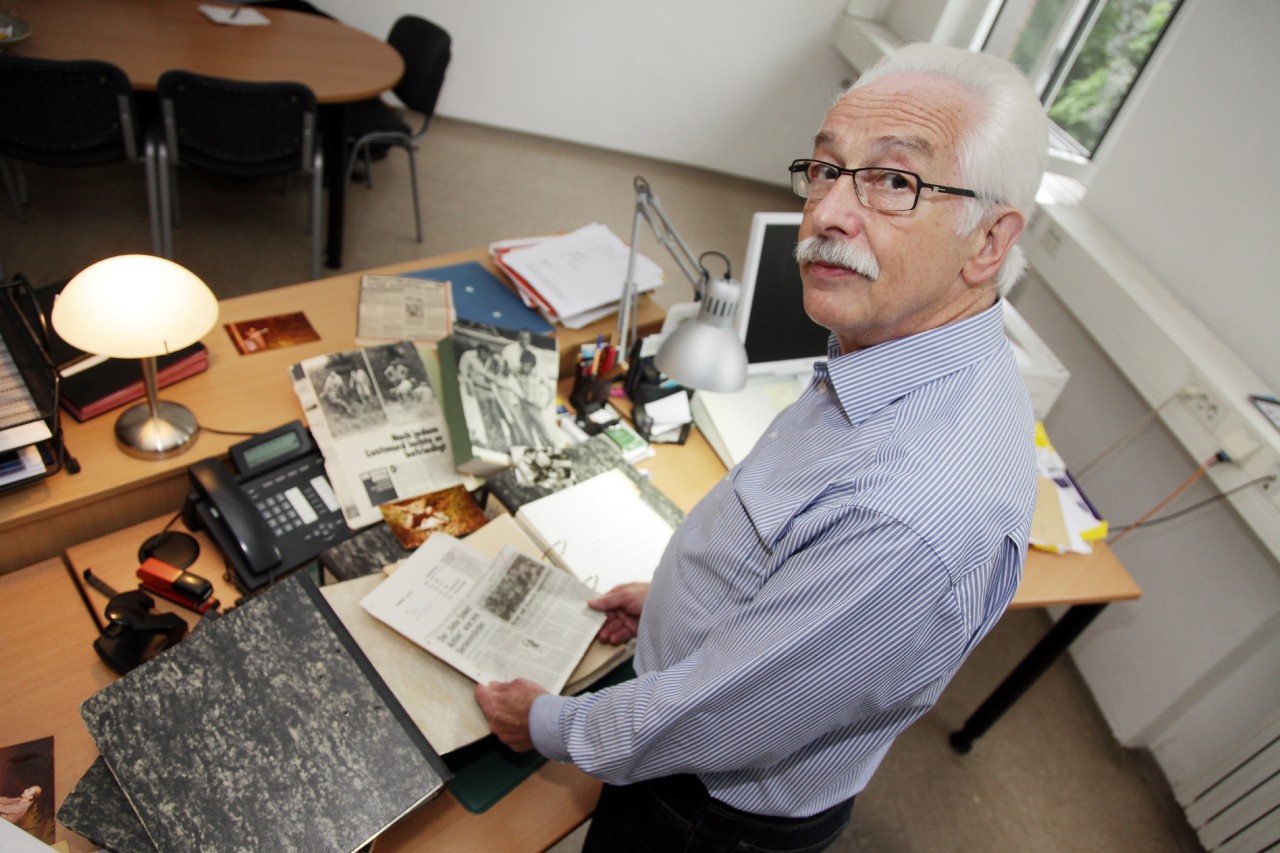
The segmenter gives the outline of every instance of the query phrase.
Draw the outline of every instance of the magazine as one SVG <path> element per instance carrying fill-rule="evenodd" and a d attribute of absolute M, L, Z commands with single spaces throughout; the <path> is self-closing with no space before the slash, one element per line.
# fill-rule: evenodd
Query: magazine
<path fill-rule="evenodd" d="M 366 611 L 479 684 L 525 677 L 552 692 L 561 691 L 603 624 L 604 614 L 590 609 L 585 602 L 595 594 L 570 574 L 505 546 L 494 560 L 447 534 L 435 534 L 360 602 Z"/>
<path fill-rule="evenodd" d="M 401 342 L 314 357 L 289 366 L 290 376 L 317 446 L 321 449 L 332 486 L 349 527 L 357 529 L 382 520 L 379 504 L 436 491 L 463 481 L 455 469 L 442 410 L 423 362 L 412 342 Z"/>

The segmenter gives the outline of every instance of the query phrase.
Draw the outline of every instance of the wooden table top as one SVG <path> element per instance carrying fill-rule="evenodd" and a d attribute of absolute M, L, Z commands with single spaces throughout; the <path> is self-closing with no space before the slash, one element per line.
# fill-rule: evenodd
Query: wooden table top
<path fill-rule="evenodd" d="M 360 276 L 367 273 L 399 273 L 469 262 L 479 262 L 501 279 L 485 249 L 472 249 L 273 289 L 219 302 L 219 320 L 203 340 L 209 351 L 209 370 L 159 391 L 160 398 L 183 404 L 193 411 L 202 427 L 245 433 L 265 431 L 303 415 L 287 375 L 288 366 L 302 359 L 353 348 Z M 68 450 L 83 466 L 79 475 L 64 472 L 0 496 L 0 574 L 59 553 L 69 545 L 91 539 L 179 507 L 186 490 L 185 469 L 200 459 L 223 455 L 244 436 L 201 431 L 193 447 L 184 454 L 164 460 L 142 460 L 126 455 L 115 446 L 114 425 L 123 407 L 79 424 L 68 415 L 62 418 Z M 319 341 L 242 356 L 233 345 L 224 324 L 301 311 L 320 336 Z M 580 330 L 558 329 L 563 369 L 571 364 L 578 341 L 595 341 L 597 334 L 611 335 L 617 321 L 613 314 Z M 655 330 L 666 312 L 646 294 L 640 301 L 640 327 Z"/>
<path fill-rule="evenodd" d="M 296 81 L 311 87 L 319 103 L 342 103 L 376 96 L 397 84 L 404 70 L 400 54 L 381 39 L 322 16 L 272 9 L 257 9 L 272 22 L 265 26 L 228 26 L 215 24 L 198 11 L 197 0 L 9 0 L 4 11 L 32 25 L 30 38 L 4 47 L 13 54 L 62 60 L 97 59 L 113 63 L 126 72 L 136 90 L 154 91 L 159 76 L 169 69 L 182 69 L 214 76 L 251 81 Z"/>

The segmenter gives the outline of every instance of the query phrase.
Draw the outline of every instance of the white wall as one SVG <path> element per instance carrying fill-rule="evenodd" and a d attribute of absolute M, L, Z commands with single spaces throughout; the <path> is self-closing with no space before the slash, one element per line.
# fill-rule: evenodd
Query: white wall
<path fill-rule="evenodd" d="M 1280 246 L 1276 193 L 1280 190 L 1280 157 L 1276 156 L 1277 132 L 1280 128 L 1280 100 L 1275 89 L 1280 72 L 1280 4 L 1255 0 L 1186 0 L 1140 94 L 1140 109 L 1129 109 L 1102 151 L 1100 165 L 1083 205 L 1117 235 L 1191 308 L 1276 391 L 1280 391 Z"/>
<path fill-rule="evenodd" d="M 607 4 L 578 0 L 491 0 L 487 2 L 318 0 L 323 9 L 382 37 L 398 14 L 410 11 L 432 18 L 453 33 L 456 53 L 439 111 L 446 115 L 781 183 L 786 162 L 809 151 L 811 136 L 849 70 L 827 44 L 845 0 L 713 0 Z M 1279 392 L 1276 321 L 1280 314 L 1280 241 L 1273 233 L 1280 168 L 1273 140 L 1280 138 L 1280 101 L 1271 90 L 1280 74 L 1280 4 L 1267 0 L 1186 0 L 1183 11 L 1103 149 L 1084 204 Z M 1116 549 L 1145 591 L 1142 600 L 1112 605 L 1076 644 L 1072 655 L 1121 742 L 1150 747 L 1175 784 L 1231 748 L 1236 736 L 1280 702 L 1280 571 L 1226 504 L 1220 504 L 1186 519 L 1132 535 Z M 1113 442 L 1148 409 L 1064 307 L 1033 278 L 1016 293 L 1013 300 L 1072 372 L 1071 381 L 1047 422 L 1055 443 L 1069 461 L 1082 465 Z M 1134 520 L 1182 482 L 1196 464 L 1159 426 L 1151 426 L 1084 481 L 1084 488 L 1114 523 Z M 974 0 L 892 0 L 888 14 L 939 14 L 943 21 L 974 18 Z M 1214 493 L 1202 482 L 1176 507 Z M 920 32 L 934 32 L 937 22 L 920 21 Z"/>
<path fill-rule="evenodd" d="M 1273 321 L 1280 316 L 1280 240 L 1276 239 L 1275 189 L 1280 186 L 1274 139 L 1280 132 L 1280 101 L 1273 95 L 1280 59 L 1272 48 L 1280 36 L 1280 4 L 1243 0 L 1184 0 L 1184 6 L 1139 88 L 1102 149 L 1083 204 L 1259 375 L 1280 392 L 1280 347 Z M 1150 746 L 1175 784 L 1230 750 L 1233 741 L 1280 705 L 1280 568 L 1227 507 L 1221 507 L 1135 535 L 1116 548 L 1145 591 L 1140 602 L 1110 608 L 1075 646 L 1073 657 L 1122 742 Z M 1088 459 L 1142 412 L 1133 393 L 1112 378 L 1113 371 L 1066 312 L 1035 295 L 1034 281 L 1023 298 L 1040 306 L 1029 318 L 1041 332 L 1059 336 L 1056 353 L 1071 363 L 1073 402 L 1054 413 L 1048 425 L 1069 458 Z M 1192 472 L 1194 462 L 1160 430 L 1147 430 L 1133 446 L 1083 486 L 1116 522 L 1140 516 Z M 1196 496 L 1211 496 L 1207 485 Z"/>
<path fill-rule="evenodd" d="M 830 45 L 830 34 L 845 0 L 806 0 L 784 3 L 773 0 L 647 0 L 643 2 L 603 3 L 592 0 L 487 0 L 481 4 L 441 0 L 318 0 L 317 5 L 347 23 L 383 38 L 398 15 L 409 12 L 430 18 L 453 36 L 453 58 L 438 110 L 443 115 L 687 164 L 778 184 L 787 182 L 786 164 L 811 152 L 813 136 L 850 71 Z"/>

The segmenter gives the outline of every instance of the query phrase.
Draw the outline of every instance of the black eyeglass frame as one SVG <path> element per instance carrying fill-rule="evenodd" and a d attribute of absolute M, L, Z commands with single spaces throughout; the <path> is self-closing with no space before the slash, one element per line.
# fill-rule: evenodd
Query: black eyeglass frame
<path fill-rule="evenodd" d="M 886 211 L 881 212 L 907 212 L 915 209 L 918 204 L 922 189 L 928 189 L 946 194 L 975 198 L 985 198 L 973 190 L 927 182 L 918 174 L 908 170 L 892 167 L 882 167 L 874 166 L 845 169 L 829 162 L 815 159 L 796 159 L 787 167 L 792 176 L 792 189 L 796 195 L 807 200 L 809 196 L 807 192 L 802 193 L 797 185 L 797 174 L 807 173 L 811 164 L 816 164 L 834 169 L 837 173 L 832 182 L 833 187 L 842 175 L 849 175 L 860 203 L 869 209 L 878 210 L 867 203 L 856 181 L 856 174 L 865 171 L 877 171 L 901 174 L 914 178 L 916 185 L 915 197 L 911 206 L 902 210 Z"/>

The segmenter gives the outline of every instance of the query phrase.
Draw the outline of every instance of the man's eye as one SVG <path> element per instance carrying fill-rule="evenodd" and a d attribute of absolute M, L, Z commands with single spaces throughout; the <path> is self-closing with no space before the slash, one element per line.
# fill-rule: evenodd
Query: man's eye
<path fill-rule="evenodd" d="M 909 195 L 915 191 L 915 183 L 910 175 L 892 170 L 872 169 L 858 171 L 858 184 L 866 191 L 884 195 Z"/>
<path fill-rule="evenodd" d="M 832 182 L 838 179 L 839 175 L 839 171 L 836 167 L 824 164 L 815 164 L 811 167 L 810 174 L 810 180 L 818 182 Z"/>

